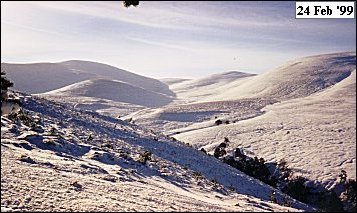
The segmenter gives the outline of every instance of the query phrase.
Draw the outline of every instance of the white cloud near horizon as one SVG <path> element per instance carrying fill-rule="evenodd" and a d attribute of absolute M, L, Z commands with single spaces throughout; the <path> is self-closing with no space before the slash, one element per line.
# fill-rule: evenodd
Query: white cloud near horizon
<path fill-rule="evenodd" d="M 124 8 L 121 1 L 107 2 L 39 2 L 1 2 L 1 48 L 2 62 L 54 62 L 75 59 L 89 60 L 106 63 L 147 76 L 156 77 L 194 77 L 232 70 L 242 70 L 256 73 L 266 71 L 275 67 L 286 61 L 297 57 L 339 51 L 355 51 L 356 39 L 356 20 L 336 20 L 332 19 L 316 20 L 307 20 L 295 19 L 295 2 L 151 2 L 141 1 L 138 7 Z"/>

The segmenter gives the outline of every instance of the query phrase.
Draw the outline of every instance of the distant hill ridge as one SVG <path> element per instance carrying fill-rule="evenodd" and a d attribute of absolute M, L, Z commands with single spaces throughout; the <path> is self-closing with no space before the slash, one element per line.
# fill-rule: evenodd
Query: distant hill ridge
<path fill-rule="evenodd" d="M 6 71 L 7 75 L 12 81 L 16 82 L 14 85 L 14 89 L 32 94 L 37 93 L 42 93 L 61 88 L 68 85 L 82 81 L 99 78 L 104 78 L 112 80 L 118 80 L 134 86 L 138 86 L 152 92 L 161 93 L 170 96 L 176 95 L 169 89 L 167 85 L 158 80 L 146 77 L 136 74 L 105 64 L 95 62 L 75 60 L 68 61 L 57 63 L 42 63 L 18 64 L 2 63 L 1 66 Z"/>

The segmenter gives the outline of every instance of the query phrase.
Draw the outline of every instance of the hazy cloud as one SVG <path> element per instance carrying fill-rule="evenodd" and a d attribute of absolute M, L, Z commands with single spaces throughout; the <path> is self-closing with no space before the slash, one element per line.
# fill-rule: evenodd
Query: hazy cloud
<path fill-rule="evenodd" d="M 314 54 L 337 51 L 355 51 L 356 39 L 356 20 L 344 19 L 328 19 L 310 20 L 295 19 L 295 2 L 224 2 L 220 1 L 212 2 L 152 2 L 142 1 L 138 7 L 124 8 L 121 1 L 107 2 L 40 2 L 1 2 L 1 47 L 2 61 L 11 62 L 50 61 L 61 61 L 76 58 L 104 62 L 148 76 L 164 77 L 173 75 L 190 77 L 235 69 L 242 69 L 253 72 L 261 72 L 272 68 L 289 59 Z M 237 57 L 241 60 L 232 60 Z"/>

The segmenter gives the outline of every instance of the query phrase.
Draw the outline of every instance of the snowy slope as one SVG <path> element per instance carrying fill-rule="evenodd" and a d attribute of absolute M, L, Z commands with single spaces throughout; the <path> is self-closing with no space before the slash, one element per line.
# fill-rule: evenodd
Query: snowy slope
<path fill-rule="evenodd" d="M 356 56 L 355 52 L 346 52 L 344 53 L 327 54 L 307 57 L 291 61 L 271 71 L 252 77 L 243 83 L 239 82 L 230 84 L 230 89 L 224 88 L 219 88 L 220 94 L 207 97 L 204 101 L 231 100 L 242 98 L 269 98 L 283 100 L 294 98 L 304 97 L 331 86 L 349 76 L 356 66 Z"/>
<path fill-rule="evenodd" d="M 126 119 L 132 118 L 136 123 L 166 134 L 172 135 L 178 132 L 182 133 L 183 132 L 214 126 L 215 121 L 219 119 L 223 121 L 236 122 L 254 117 L 262 113 L 261 110 L 264 106 L 274 103 L 274 101 L 261 99 L 242 99 L 238 101 L 220 101 L 201 103 L 179 104 L 174 103 L 167 106 L 164 106 L 158 109 L 143 109 L 132 113 L 124 117 Z"/>
<path fill-rule="evenodd" d="M 29 112 L 30 117 L 37 119 L 35 127 L 31 128 L 20 122 L 14 122 L 5 117 L 1 116 L 1 211 L 41 211 L 45 210 L 58 211 L 213 211 L 286 211 L 311 210 L 313 209 L 292 199 L 292 204 L 294 208 L 284 207 L 268 201 L 272 188 L 211 157 L 180 142 L 172 140 L 168 137 L 156 134 L 138 126 L 95 113 L 70 109 L 65 104 L 56 103 L 33 97 L 24 97 L 24 109 Z M 145 163 L 140 163 L 140 155 L 149 150 L 153 156 Z M 277 198 L 280 203 L 283 195 L 277 191 Z"/>
<path fill-rule="evenodd" d="M 256 74 L 245 73 L 236 71 L 230 71 L 232 72 L 227 72 L 215 74 L 205 77 L 197 79 L 188 80 L 180 82 L 174 84 L 170 84 L 170 89 L 175 92 L 177 97 L 187 103 L 190 102 L 196 102 L 209 97 L 218 95 L 227 89 L 232 89 L 227 86 L 234 82 L 236 83 L 243 82 Z"/>
<path fill-rule="evenodd" d="M 174 96 L 174 92 L 170 91 L 167 85 L 155 79 L 150 78 L 138 75 L 115 67 L 100 63 L 85 61 L 74 60 L 58 63 L 46 63 L 24 64 L 14 64 L 2 63 L 1 67 L 6 71 L 8 78 L 15 82 L 14 89 L 32 94 L 37 93 L 49 92 L 49 91 L 61 88 L 65 86 L 85 80 L 100 78 L 103 78 L 111 80 L 118 80 L 133 86 L 137 86 L 153 92 L 160 93 L 170 96 Z"/>
<path fill-rule="evenodd" d="M 44 132 L 31 132 L 27 127 L 16 124 L 2 117 L 2 163 L 2 179 L 2 189 L 2 207 L 10 208 L 41 209 L 71 208 L 77 210 L 105 210 L 202 211 L 297 211 L 268 202 L 272 189 L 213 158 L 196 151 L 202 147 L 211 152 L 226 136 L 230 141 L 226 150 L 231 151 L 238 147 L 243 149 L 246 154 L 277 162 L 283 158 L 293 171 L 328 189 L 335 187 L 341 169 L 347 170 L 348 178 L 355 178 L 356 168 L 356 58 L 355 53 L 338 53 L 303 58 L 292 61 L 272 71 L 254 76 L 233 72 L 219 74 L 196 80 L 169 79 L 167 83 L 176 94 L 176 99 L 159 89 L 155 91 L 123 81 L 99 78 L 95 70 L 87 73 L 95 76 L 91 79 L 48 93 L 43 96 L 59 103 L 54 103 L 38 98 L 31 98 L 26 101 L 25 108 L 45 118 L 40 125 Z M 145 165 L 138 163 L 139 155 L 146 150 L 152 151 L 154 158 Z M 39 203 L 46 203 L 43 207 L 22 196 L 16 201 L 13 195 L 24 194 L 29 190 Z M 160 106 L 147 104 L 146 95 L 163 100 L 161 108 L 146 108 Z M 118 87 L 132 94 L 145 93 L 145 97 L 138 98 L 134 95 L 122 96 L 113 92 Z M 138 126 L 104 115 L 128 115 L 120 119 L 130 119 Z M 44 187 L 36 192 L 37 180 L 47 183 L 53 190 Z M 76 66 L 76 72 L 82 72 L 86 66 L 77 66 L 75 60 L 65 66 Z M 293 207 L 308 210 L 305 205 L 294 202 Z M 82 187 L 69 185 L 77 179 Z M 19 171 L 33 172 L 33 177 L 25 175 Z M 178 142 L 164 135 L 171 135 L 183 142 Z M 219 126 L 214 123 L 219 119 L 225 123 Z M 103 115 L 83 110 L 78 109 L 95 110 Z M 19 156 L 30 155 L 33 161 Z M 50 146 L 49 140 L 54 141 L 55 146 Z M 110 144 L 110 148 L 101 146 L 101 144 Z M 279 192 L 277 197 L 281 200 L 283 194 Z M 98 200 L 87 199 L 97 195 Z M 19 184 L 15 189 L 11 189 L 14 183 Z M 93 140 L 88 140 L 89 135 L 94 136 Z M 127 102 L 120 102 L 123 98 L 127 98 Z M 194 149 L 184 144 L 190 143 Z"/>
<path fill-rule="evenodd" d="M 160 80 L 160 81 L 170 86 L 171 85 L 179 83 L 190 80 L 192 79 L 175 78 L 162 78 L 158 80 Z"/>
<path fill-rule="evenodd" d="M 122 102 L 137 105 L 148 107 L 156 107 L 166 105 L 172 101 L 172 98 L 166 95 L 160 93 L 156 93 L 139 87 L 133 86 L 124 82 L 114 80 L 100 79 L 93 79 L 84 81 L 70 85 L 57 90 L 55 90 L 45 93 L 40 94 L 41 96 L 58 97 L 78 97 L 79 99 L 83 97 L 91 97 L 99 99 L 105 99 L 110 100 L 116 102 Z"/>
<path fill-rule="evenodd" d="M 79 71 L 75 71 L 67 68 L 60 64 L 52 63 L 45 63 L 23 64 L 14 64 L 2 63 L 1 68 L 5 70 L 8 77 L 12 81 L 16 82 L 13 88 L 17 90 L 29 93 L 40 93 L 49 91 L 60 88 L 67 85 L 88 79 L 95 77 L 96 76 L 92 74 Z"/>
<path fill-rule="evenodd" d="M 206 86 L 214 84 L 219 84 L 228 83 L 238 79 L 253 76 L 256 74 L 252 74 L 235 71 L 230 71 L 232 72 L 227 72 L 216 74 L 211 75 L 207 77 L 185 81 L 179 84 L 175 83 L 177 84 L 173 87 L 177 90 L 188 89 L 192 89 Z"/>
<path fill-rule="evenodd" d="M 265 106 L 280 101 L 287 100 L 296 98 L 305 97 L 329 87 L 348 77 L 355 67 L 356 61 L 355 53 L 343 53 L 329 54 L 307 57 L 291 61 L 271 71 L 259 75 L 255 75 L 238 72 L 230 72 L 218 74 L 198 79 L 185 81 L 170 85 L 170 89 L 176 93 L 178 100 L 176 100 L 169 106 L 162 107 L 160 110 L 145 109 L 127 116 L 137 121 L 137 123 L 142 124 L 163 132 L 171 134 L 177 132 L 182 132 L 214 126 L 214 119 L 228 120 L 234 122 L 254 117 L 263 113 L 259 110 Z M 192 120 L 181 121 L 183 116 L 190 116 Z M 179 114 L 177 109 L 185 112 Z"/>
<path fill-rule="evenodd" d="M 281 159 L 285 159 L 290 167 L 294 169 L 296 173 L 320 182 L 328 188 L 332 188 L 338 181 L 338 175 L 342 169 L 347 171 L 349 177 L 355 179 L 356 169 L 356 71 L 353 71 L 350 76 L 331 87 L 325 90 L 303 98 L 294 99 L 267 106 L 263 110 L 265 113 L 254 118 L 223 126 L 216 126 L 182 133 L 174 136 L 184 142 L 188 142 L 197 148 L 204 147 L 208 150 L 212 150 L 218 144 L 227 136 L 230 140 L 229 150 L 240 147 L 253 154 L 275 162 Z"/>
<path fill-rule="evenodd" d="M 329 189 L 336 184 L 341 169 L 347 170 L 351 177 L 355 177 L 356 168 L 355 155 L 355 119 L 356 113 L 355 72 L 355 53 L 337 53 L 308 57 L 295 60 L 284 65 L 275 70 L 255 76 L 235 80 L 210 89 L 203 85 L 207 92 L 200 97 L 193 98 L 200 89 L 199 87 L 191 90 L 182 88 L 183 93 L 178 92 L 178 98 L 183 100 L 174 102 L 179 103 L 152 110 L 146 109 L 130 114 L 125 118 L 133 118 L 136 123 L 173 136 L 198 148 L 202 147 L 212 151 L 227 136 L 233 143 L 228 147 L 232 150 L 240 146 L 244 147 L 248 152 L 275 162 L 285 158 L 290 166 L 303 173 L 309 179 L 319 181 Z M 230 124 L 214 125 L 218 119 Z M 191 97 L 190 101 L 199 103 L 181 104 L 188 100 L 184 97 Z M 173 84 L 170 88 L 177 93 L 176 86 L 180 84 Z"/>
<path fill-rule="evenodd" d="M 94 62 L 86 61 L 73 60 L 60 63 L 70 69 L 84 71 L 87 73 L 95 74 L 95 75 L 113 80 L 117 80 L 128 83 L 128 84 L 144 88 L 144 89 L 158 93 L 166 94 L 167 95 L 172 96 L 176 95 L 170 90 L 169 90 L 168 86 L 158 80 L 139 75 L 134 73 L 130 72 L 108 65 Z"/>

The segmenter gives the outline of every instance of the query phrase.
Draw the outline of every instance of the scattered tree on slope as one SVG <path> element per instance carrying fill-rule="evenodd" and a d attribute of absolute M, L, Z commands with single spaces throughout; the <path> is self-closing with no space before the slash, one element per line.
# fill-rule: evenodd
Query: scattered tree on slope
<path fill-rule="evenodd" d="M 278 163 L 266 163 L 264 159 L 256 157 L 253 158 L 245 155 L 242 149 L 238 148 L 231 154 L 227 154 L 226 150 L 228 138 L 225 138 L 225 142 L 219 144 L 214 151 L 214 157 L 220 159 L 225 163 L 235 168 L 280 190 L 290 196 L 302 202 L 307 203 L 316 207 L 321 211 L 326 212 L 355 212 L 356 208 L 356 180 L 347 179 L 347 173 L 342 169 L 340 176 L 340 184 L 343 190 L 340 196 L 337 195 L 334 189 L 330 190 L 325 189 L 320 183 L 313 182 L 303 177 L 294 175 L 292 169 L 288 168 L 286 161 L 282 160 Z M 283 205 L 289 206 L 290 200 L 286 197 L 281 201 Z M 279 203 L 273 195 L 271 196 L 272 202 Z M 309 187 L 307 183 L 313 184 Z M 276 170 L 273 172 L 269 170 Z"/>
<path fill-rule="evenodd" d="M 1 74 L 1 90 L 7 90 L 8 88 L 13 86 L 13 82 L 9 81 L 6 77 L 5 74 L 6 74 L 2 69 Z"/>
<path fill-rule="evenodd" d="M 1 71 L 1 101 L 3 101 L 4 100 L 7 93 L 6 93 L 8 89 L 8 88 L 13 86 L 13 82 L 10 81 L 6 78 L 5 73 L 2 69 Z"/>

